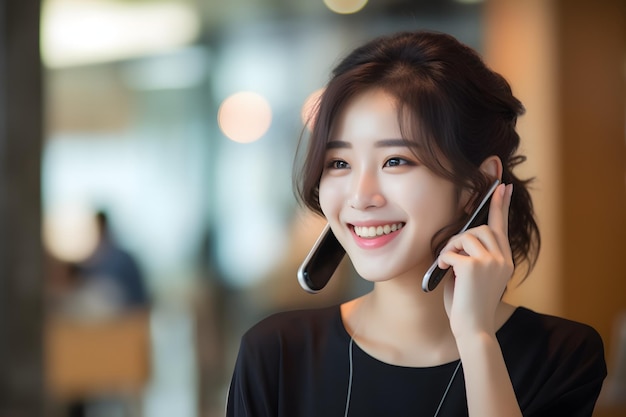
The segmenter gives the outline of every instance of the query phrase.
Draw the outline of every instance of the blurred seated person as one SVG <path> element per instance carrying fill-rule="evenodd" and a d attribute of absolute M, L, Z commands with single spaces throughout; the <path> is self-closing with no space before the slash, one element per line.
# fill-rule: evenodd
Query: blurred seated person
<path fill-rule="evenodd" d="M 72 279 L 77 285 L 68 307 L 72 313 L 93 316 L 107 316 L 125 312 L 135 309 L 147 307 L 149 303 L 149 299 L 142 272 L 135 258 L 116 241 L 111 230 L 107 213 L 101 210 L 95 214 L 97 241 L 94 251 L 84 260 L 70 265 L 69 272 Z"/>

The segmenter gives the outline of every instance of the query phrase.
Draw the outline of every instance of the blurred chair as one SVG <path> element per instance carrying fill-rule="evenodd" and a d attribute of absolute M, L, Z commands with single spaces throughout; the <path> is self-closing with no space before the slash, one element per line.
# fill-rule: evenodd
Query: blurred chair
<path fill-rule="evenodd" d="M 142 394 L 150 375 L 151 352 L 150 345 L 149 312 L 139 311 L 112 317 L 106 320 L 81 320 L 73 316 L 52 314 L 47 320 L 45 335 L 45 355 L 47 387 L 53 401 L 57 403 L 68 404 L 102 398 L 113 399 L 124 405 L 124 416 L 140 416 Z"/>

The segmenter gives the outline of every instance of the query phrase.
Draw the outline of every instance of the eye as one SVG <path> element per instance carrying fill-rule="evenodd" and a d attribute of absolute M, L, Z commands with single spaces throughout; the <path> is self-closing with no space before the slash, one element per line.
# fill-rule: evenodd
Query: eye
<path fill-rule="evenodd" d="M 394 167 L 411 164 L 408 160 L 398 157 L 392 157 L 387 160 L 384 165 L 386 167 Z"/>
<path fill-rule="evenodd" d="M 346 161 L 342 160 L 332 160 L 328 162 L 327 167 L 331 169 L 348 169 L 349 165 Z"/>

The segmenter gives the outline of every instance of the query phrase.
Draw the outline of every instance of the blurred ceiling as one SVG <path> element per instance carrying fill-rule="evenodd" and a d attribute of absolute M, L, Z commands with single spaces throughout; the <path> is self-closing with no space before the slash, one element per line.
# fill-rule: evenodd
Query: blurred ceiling
<path fill-rule="evenodd" d="M 324 2 L 354 2 L 359 0 L 88 0 L 42 0 L 42 54 L 47 67 L 59 67 L 114 60 L 149 53 L 154 53 L 190 44 L 202 36 L 209 38 L 224 30 L 233 30 L 238 25 L 247 25 L 261 21 L 276 21 L 288 19 L 336 19 L 347 23 L 371 18 L 390 17 L 416 18 L 426 15 L 457 15 L 471 12 L 481 1 L 477 0 L 364 0 L 367 4 L 355 15 L 339 15 L 332 12 Z"/>
<path fill-rule="evenodd" d="M 263 18 L 285 18 L 326 17 L 335 15 L 325 5 L 323 0 L 216 0 L 195 0 L 198 10 L 202 11 L 204 21 L 209 31 L 217 29 L 225 25 Z M 469 8 L 480 4 L 483 0 L 369 0 L 364 8 L 358 12 L 359 17 L 373 17 L 402 15 L 407 16 L 419 14 L 439 14 L 462 13 Z M 129 3 L 134 0 L 125 0 Z"/>

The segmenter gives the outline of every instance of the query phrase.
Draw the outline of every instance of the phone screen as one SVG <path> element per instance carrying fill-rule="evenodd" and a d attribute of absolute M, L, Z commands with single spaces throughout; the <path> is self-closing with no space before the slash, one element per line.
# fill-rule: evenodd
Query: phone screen
<path fill-rule="evenodd" d="M 298 280 L 302 288 L 306 291 L 312 293 L 316 293 L 322 290 L 327 284 L 345 255 L 345 251 L 334 235 L 329 225 L 326 225 L 320 236 L 298 270 Z"/>
<path fill-rule="evenodd" d="M 469 229 L 487 223 L 489 210 L 489 204 L 492 196 L 500 181 L 496 180 L 492 185 L 489 190 L 473 213 L 468 221 L 459 232 L 459 234 L 464 232 Z M 422 288 L 424 292 L 429 292 L 434 290 L 443 279 L 448 271 L 447 269 L 443 270 L 439 267 L 436 259 L 423 277 Z"/>

